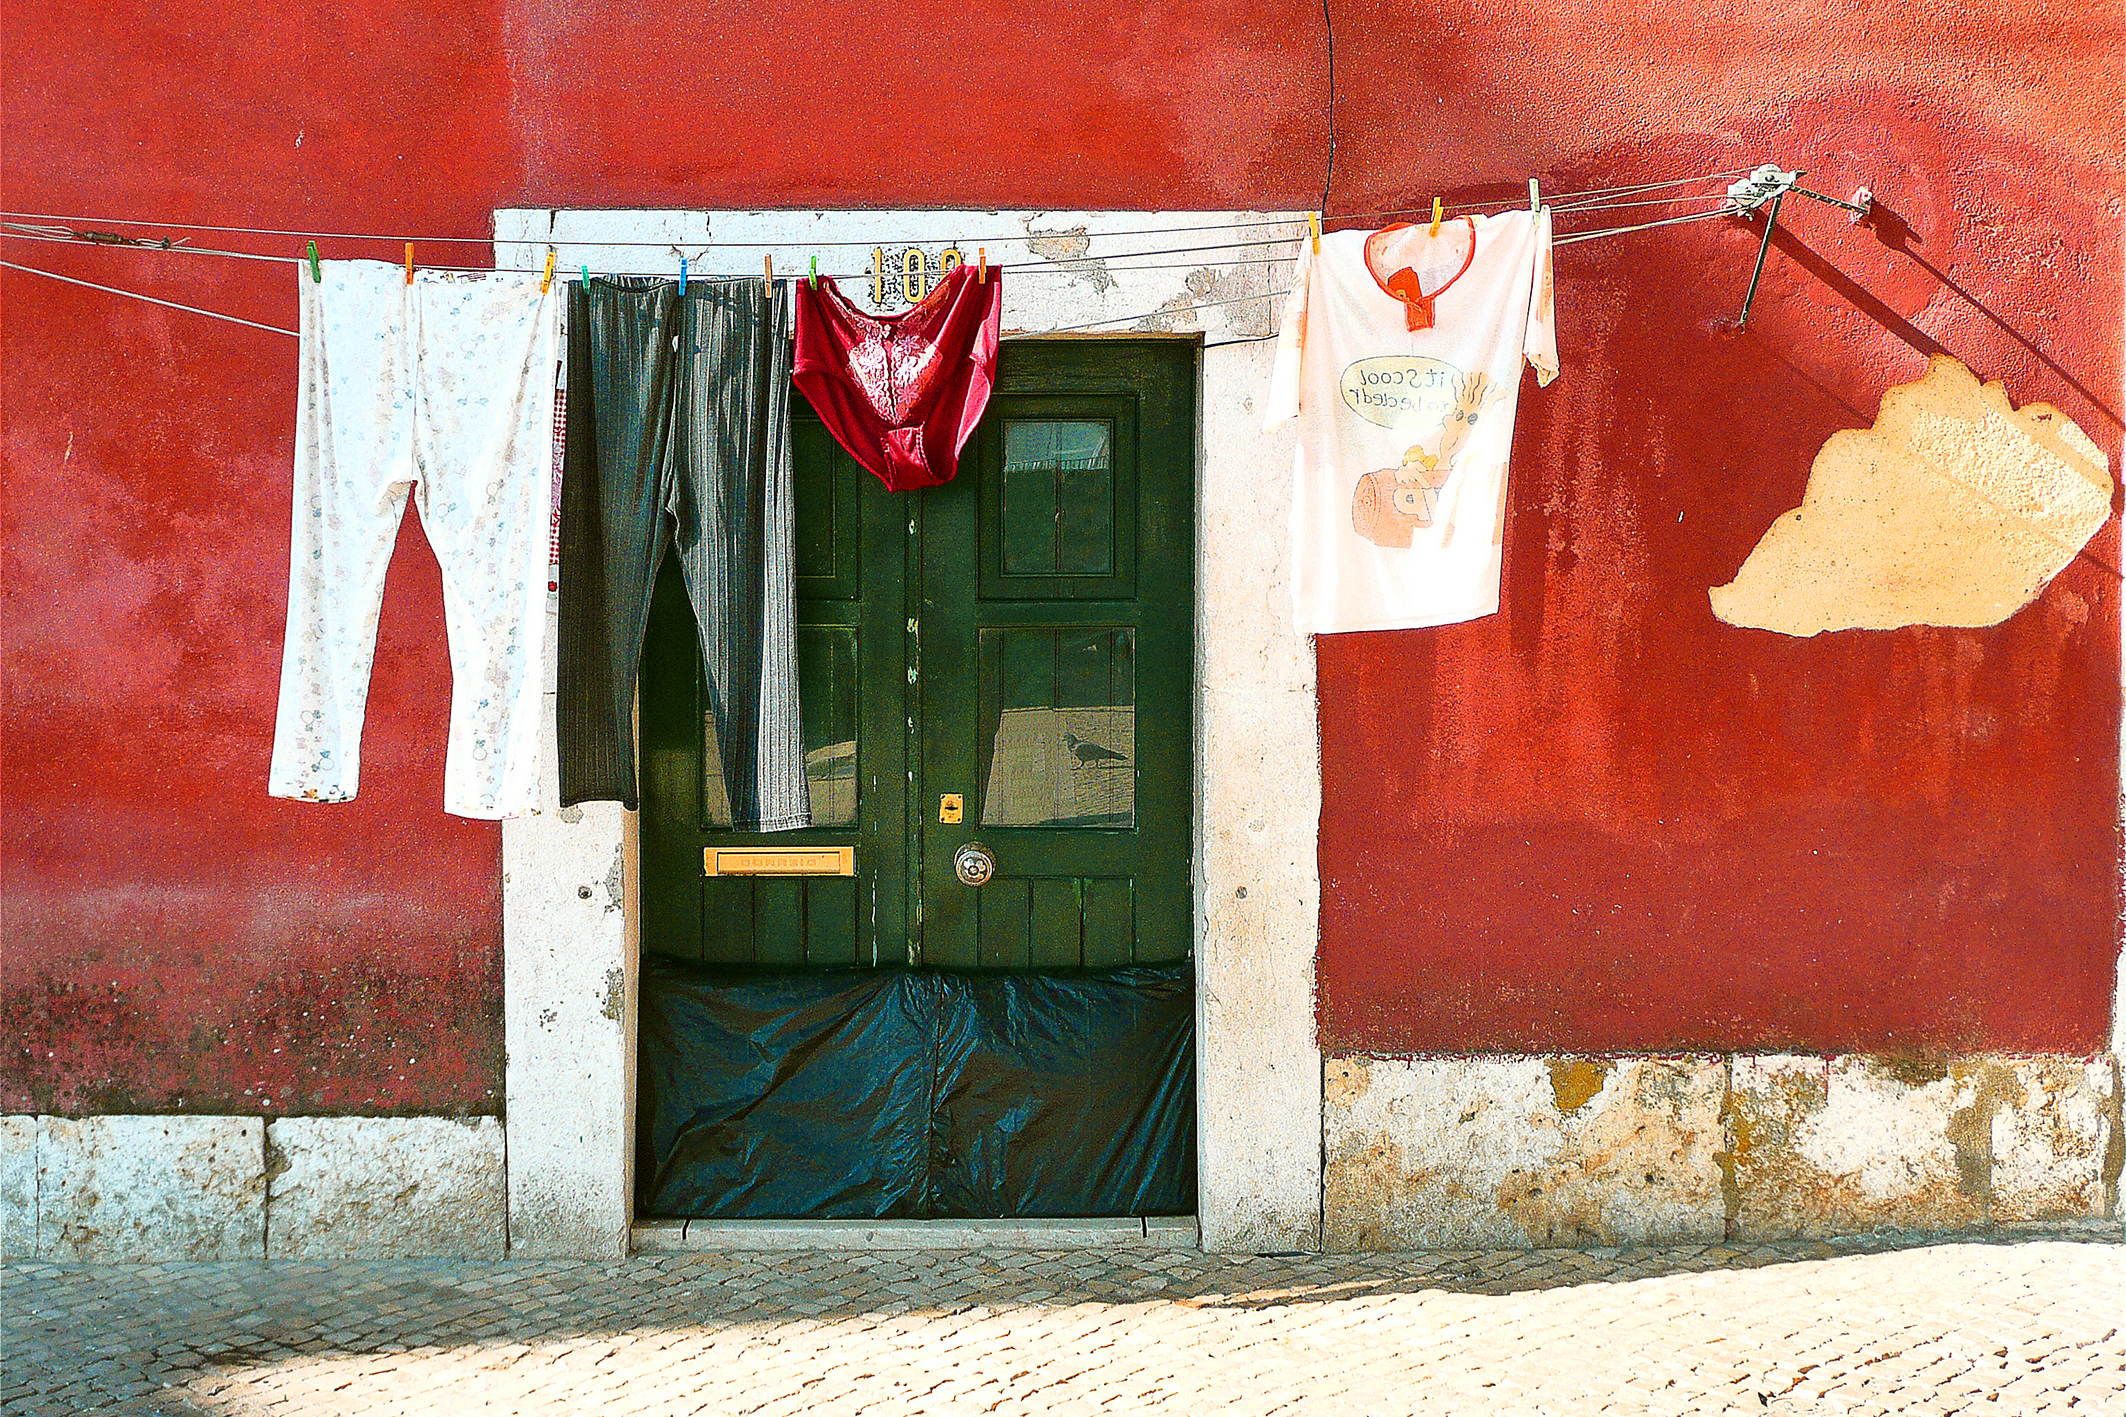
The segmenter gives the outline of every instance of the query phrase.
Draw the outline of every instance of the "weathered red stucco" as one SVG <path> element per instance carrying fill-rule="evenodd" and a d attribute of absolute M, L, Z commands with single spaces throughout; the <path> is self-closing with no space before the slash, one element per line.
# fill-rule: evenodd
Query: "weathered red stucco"
<path fill-rule="evenodd" d="M 1514 190 L 1533 171 L 1558 191 L 1786 158 L 1838 193 L 1867 181 L 1893 214 L 1882 237 L 1794 203 L 1749 331 L 1730 329 L 1755 236 L 1717 222 L 1575 247 L 1559 261 L 1565 378 L 1522 402 L 1503 614 L 1473 627 L 1322 641 L 1322 1036 L 1342 1048 L 2097 1047 L 2107 1014 L 2117 921 L 2118 537 L 2109 529 L 2038 604 L 1997 630 L 1781 639 L 1712 622 L 1704 598 L 1800 491 L 1813 449 L 1939 348 L 2067 412 L 2118 455 L 2120 149 L 2117 21 L 2107 7 L 2001 20 L 1941 3 L 1700 8 L 1688 24 L 1599 3 L 1411 8 L 1336 0 L 1336 212 Z M 500 1104 L 499 832 L 439 812 L 448 673 L 436 569 L 416 529 L 404 536 L 386 597 L 360 802 L 306 807 L 264 796 L 285 596 L 293 341 L 8 272 L 4 274 L 5 655 L 0 1007 L 10 1042 L 0 1101 L 8 1110 L 494 1111 Z M 499 205 L 1038 205 L 1154 208 L 1317 205 L 1328 153 L 1322 14 L 1310 0 L 1105 9 L 798 4 L 695 11 L 500 0 L 431 14 L 387 4 L 72 9 L 4 0 L 7 208 L 321 231 L 481 236 Z M 4 243 L 8 258 L 289 327 L 293 276 L 255 263 Z M 483 248 L 428 243 L 422 258 L 484 264 Z M 327 254 L 397 257 L 398 249 L 325 238 Z M 227 237 L 238 248 L 293 253 L 299 238 Z"/>
<path fill-rule="evenodd" d="M 1868 184 L 1883 204 L 1870 229 L 1832 208 L 1789 200 L 1749 327 L 1734 327 L 1759 231 L 1723 219 L 1566 248 L 1557 257 L 1562 378 L 1520 405 L 1500 615 L 1438 632 L 1322 638 L 1318 645 L 1324 779 L 1320 1017 L 1325 1046 L 1386 1052 L 1497 1049 L 2097 1050 L 2107 1037 L 2118 923 L 2119 543 L 2115 521 L 2036 603 L 1992 631 L 1847 632 L 1797 640 L 1714 621 L 1705 589 L 1730 579 L 1775 515 L 1798 504 L 1815 452 L 1834 429 L 1868 426 L 1885 387 L 1917 377 L 1937 350 L 2069 414 L 2117 461 L 2120 447 L 2120 70 L 2117 19 L 2084 7 L 2005 19 L 1939 5 L 1731 8 L 1619 24 L 1614 7 L 1549 5 L 1442 27 L 1400 85 L 1343 89 L 1337 209 L 1393 207 L 1525 169 L 1550 175 L 1553 190 L 1722 168 L 1774 153 L 1835 195 Z M 1381 73 L 1409 50 L 1421 26 L 1383 5 L 1339 9 L 1338 73 Z"/>

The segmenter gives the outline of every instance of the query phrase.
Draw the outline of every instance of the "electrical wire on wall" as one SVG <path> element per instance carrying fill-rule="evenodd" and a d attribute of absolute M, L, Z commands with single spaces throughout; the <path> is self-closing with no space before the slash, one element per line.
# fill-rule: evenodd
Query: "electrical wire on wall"
<path fill-rule="evenodd" d="M 1336 83 L 1334 27 L 1331 12 L 1331 0 L 1322 0 L 1325 39 L 1327 92 L 1326 99 L 1327 136 L 1325 168 L 1320 201 L 1317 210 L 1323 213 L 1328 213 L 1333 182 L 1337 140 Z"/>

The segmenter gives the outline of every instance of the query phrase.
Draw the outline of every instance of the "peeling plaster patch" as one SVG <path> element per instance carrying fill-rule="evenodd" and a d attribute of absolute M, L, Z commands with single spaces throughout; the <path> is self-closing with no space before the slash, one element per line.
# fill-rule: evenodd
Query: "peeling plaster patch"
<path fill-rule="evenodd" d="M 1591 1060 L 1501 1059 L 1396 1060 L 1344 1057 L 1330 1060 L 1326 1074 L 1325 1248 L 1336 1251 L 1657 1243 L 1721 1238 L 1724 1209 L 1715 1157 L 1724 1139 L 1719 1120 L 1725 1072 L 1718 1058 Z"/>
<path fill-rule="evenodd" d="M 2039 1059 L 2012 1063 L 2013 1089 L 2001 1111 L 1990 1119 L 1992 1164 L 1990 1218 L 1996 1224 L 2115 1214 L 2120 1140 L 2121 1097 L 2116 1067 L 2108 1060 Z"/>
<path fill-rule="evenodd" d="M 608 970 L 600 997 L 599 1013 L 603 1017 L 616 1023 L 622 1020 L 625 986 L 625 972 L 623 968 L 616 966 Z"/>
<path fill-rule="evenodd" d="M 1036 232 L 1029 227 L 1028 247 L 1034 255 L 1059 265 L 1075 279 L 1082 281 L 1103 295 L 1117 284 L 1102 258 L 1088 258 L 1091 242 L 1088 227 L 1079 226 L 1056 232 Z"/>
<path fill-rule="evenodd" d="M 624 909 L 625 897 L 624 847 L 616 845 L 610 867 L 603 882 L 608 902 L 605 908 L 607 912 Z"/>
<path fill-rule="evenodd" d="M 1153 312 L 1141 318 L 1131 327 L 1134 331 L 1149 333 L 1172 333 L 1195 332 L 1201 329 L 1199 314 L 1194 307 L 1197 302 L 1186 296 L 1174 296 L 1165 301 Z"/>
<path fill-rule="evenodd" d="M 268 1248 L 274 1259 L 501 1258 L 504 1252 L 505 1188 L 502 1127 L 496 1118 L 303 1118 L 275 1120 L 268 1129 L 269 1149 L 285 1158 L 271 1185 Z"/>
<path fill-rule="evenodd" d="M 264 1145 L 264 1176 L 267 1183 L 269 1205 L 273 1196 L 273 1182 L 289 1170 L 290 1163 L 287 1155 L 277 1143 L 273 1128 L 269 1123 Z"/>
<path fill-rule="evenodd" d="M 38 1256 L 45 1259 L 105 1262 L 258 1259 L 264 1258 L 265 1193 L 263 1120 L 240 1116 L 134 1116 L 74 1118 L 41 1117 L 38 1150 Z"/>
<path fill-rule="evenodd" d="M 1185 293 L 1169 298 L 1152 313 L 1139 319 L 1133 329 L 1144 332 L 1194 332 L 1203 328 L 1206 313 L 1222 313 L 1226 326 L 1236 338 L 1266 338 L 1275 334 L 1273 294 L 1265 281 L 1266 265 L 1252 264 L 1238 267 L 1200 267 L 1189 272 L 1184 279 Z"/>
<path fill-rule="evenodd" d="M 1554 1098 L 1561 1113 L 1570 1114 L 1577 1111 L 1600 1092 L 1614 1066 L 1611 1061 L 1570 1058 L 1551 1059 L 1548 1068 Z"/>
<path fill-rule="evenodd" d="M 2104 1161 L 2119 1122 L 2117 1085 L 2108 1060 L 1976 1059 L 1922 1068 L 1855 1058 L 1738 1057 L 1734 1063 L 1732 1122 L 1736 1196 L 1732 1211 L 1736 1235 L 1748 1239 L 1816 1238 L 1883 1228 L 1947 1232 L 2012 1221 L 2101 1216 L 2109 1206 Z"/>
<path fill-rule="evenodd" d="M 28 1115 L 0 1116 L 0 1259 L 24 1259 L 34 1253 L 37 1211 L 36 1156 L 37 1117 Z"/>
<path fill-rule="evenodd" d="M 1923 379 L 1887 391 L 1872 429 L 1832 434 L 1814 461 L 1801 507 L 1774 522 L 1730 584 L 1710 590 L 1713 614 L 1730 624 L 1801 636 L 1852 628 L 1888 629 L 1915 624 L 1976 628 L 1998 624 L 2029 603 L 2109 518 L 2112 484 L 2107 458 L 2077 425 L 2047 404 L 2014 409 L 2000 383 L 1981 384 L 1961 362 L 1937 354 Z"/>

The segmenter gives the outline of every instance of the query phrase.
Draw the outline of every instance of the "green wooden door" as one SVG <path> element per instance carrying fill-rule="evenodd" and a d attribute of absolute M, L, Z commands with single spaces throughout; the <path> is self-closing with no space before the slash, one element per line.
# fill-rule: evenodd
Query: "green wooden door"
<path fill-rule="evenodd" d="M 795 968 L 923 965 L 952 968 L 1071 968 L 1183 960 L 1191 943 L 1194 348 L 1172 343 L 1056 342 L 1004 345 L 997 392 L 952 484 L 920 493 L 890 493 L 857 466 L 795 398 L 799 655 L 806 760 L 815 825 L 807 831 L 748 836 L 726 832 L 691 614 L 669 562 L 653 605 L 641 693 L 644 947 L 701 962 Z M 854 876 L 707 876 L 704 849 L 757 845 L 852 847 Z M 980 887 L 961 883 L 954 857 L 972 843 L 994 858 L 995 875 Z"/>

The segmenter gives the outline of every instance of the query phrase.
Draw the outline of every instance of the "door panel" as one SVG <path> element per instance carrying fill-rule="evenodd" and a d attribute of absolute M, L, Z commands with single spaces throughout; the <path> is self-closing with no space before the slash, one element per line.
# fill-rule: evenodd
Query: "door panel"
<path fill-rule="evenodd" d="M 1027 970 L 1186 960 L 1191 936 L 1194 347 L 1180 343 L 1056 342 L 1006 344 L 996 393 L 952 483 L 920 493 L 890 493 L 846 455 L 800 398 L 793 399 L 797 635 L 805 760 L 815 825 L 804 832 L 730 833 L 691 613 L 671 561 L 659 575 L 642 669 L 644 936 L 648 950 L 711 964 L 814 969 L 864 965 Z M 854 877 L 704 876 L 704 847 L 851 845 Z M 959 883 L 953 856 L 973 841 L 995 854 L 997 876 L 979 888 Z M 946 794 L 961 797 L 959 821 L 941 821 Z"/>
<path fill-rule="evenodd" d="M 905 921 L 908 889 L 904 590 L 908 549 L 902 502 L 848 457 L 800 398 L 793 398 L 797 645 L 805 764 L 815 826 L 806 830 L 767 834 L 730 832 L 696 630 L 674 559 L 668 557 L 659 573 L 641 667 L 643 915 L 645 949 L 706 963 L 811 968 L 913 964 Z M 854 877 L 704 877 L 705 846 L 853 846 Z"/>
<path fill-rule="evenodd" d="M 959 792 L 969 808 L 957 825 L 926 812 L 921 832 L 923 961 L 934 966 L 1064 968 L 1175 961 L 1189 956 L 1190 925 L 1194 349 L 1085 342 L 1004 348 L 999 389 L 954 481 L 924 497 L 921 709 L 923 802 Z M 972 841 L 994 854 L 996 875 L 978 888 L 959 883 L 954 856 Z"/>

